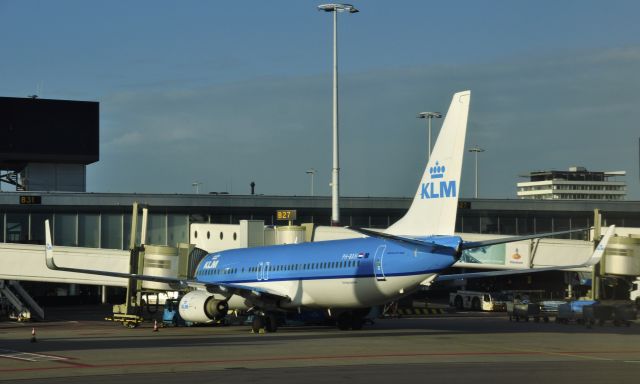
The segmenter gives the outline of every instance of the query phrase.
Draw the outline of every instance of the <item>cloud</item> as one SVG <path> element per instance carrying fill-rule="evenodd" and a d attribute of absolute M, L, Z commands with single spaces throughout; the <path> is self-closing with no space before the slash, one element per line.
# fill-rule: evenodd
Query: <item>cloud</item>
<path fill-rule="evenodd" d="M 640 47 L 629 47 L 593 52 L 574 52 L 491 63 L 426 66 L 342 73 L 340 100 L 342 194 L 354 196 L 408 196 L 414 194 L 426 154 L 426 126 L 414 116 L 422 110 L 446 111 L 452 93 L 465 89 L 473 90 L 467 144 L 477 144 L 487 150 L 479 156 L 480 194 L 486 197 L 514 197 L 518 175 L 534 170 L 583 165 L 592 170 L 627 170 L 630 198 L 638 199 L 638 120 Z M 192 87 L 156 88 L 112 94 L 101 100 L 102 130 L 101 162 L 89 168 L 89 186 L 91 190 L 129 191 L 188 192 L 194 180 L 204 181 L 206 190 L 232 189 L 232 193 L 249 193 L 249 182 L 256 181 L 258 193 L 288 195 L 309 194 L 309 178 L 303 171 L 312 167 L 316 169 L 316 193 L 328 195 L 331 164 L 331 75 L 255 78 L 240 82 Z M 464 196 L 471 196 L 473 188 L 473 157 L 466 156 L 462 183 Z"/>

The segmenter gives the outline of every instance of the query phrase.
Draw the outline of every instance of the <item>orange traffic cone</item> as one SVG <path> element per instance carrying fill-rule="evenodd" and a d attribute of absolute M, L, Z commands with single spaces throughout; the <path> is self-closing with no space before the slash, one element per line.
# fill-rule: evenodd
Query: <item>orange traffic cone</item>
<path fill-rule="evenodd" d="M 154 323 L 153 332 L 158 332 L 158 329 L 157 320 L 154 320 Z"/>
<path fill-rule="evenodd" d="M 31 333 L 31 337 L 30 342 L 33 342 L 31 343 L 37 342 L 36 336 L 36 332 L 35 327 L 33 327 Z"/>

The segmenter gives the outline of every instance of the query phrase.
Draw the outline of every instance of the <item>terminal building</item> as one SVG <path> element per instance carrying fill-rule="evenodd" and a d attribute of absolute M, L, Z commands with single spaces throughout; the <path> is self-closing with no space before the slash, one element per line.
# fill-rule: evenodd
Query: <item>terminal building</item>
<path fill-rule="evenodd" d="M 551 170 L 547 171 L 536 171 L 521 177 L 528 177 L 530 181 L 517 183 L 517 196 L 521 199 L 568 200 L 625 200 L 626 194 L 626 182 L 611 179 L 626 175 L 626 171 L 600 172 L 589 171 L 585 168 L 573 166 L 566 171 Z"/>

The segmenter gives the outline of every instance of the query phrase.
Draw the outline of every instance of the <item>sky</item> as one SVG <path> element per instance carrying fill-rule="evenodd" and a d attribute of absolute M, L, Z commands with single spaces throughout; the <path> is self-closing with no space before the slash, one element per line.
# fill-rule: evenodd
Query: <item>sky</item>
<path fill-rule="evenodd" d="M 209 192 L 250 193 L 250 182 L 256 182 L 256 193 L 268 195 L 310 195 L 309 169 L 315 169 L 314 194 L 329 196 L 332 161 L 332 16 L 315 8 L 322 2 L 302 0 L 243 1 L 172 1 L 0 0 L 0 96 L 21 97 L 36 94 L 43 98 L 98 101 L 100 105 L 100 161 L 87 167 L 87 191 L 95 192 L 180 193 Z M 411 0 L 403 1 L 353 0 L 360 13 L 338 15 L 340 107 L 340 187 L 342 196 L 412 196 L 424 169 L 427 147 L 427 123 L 415 116 L 422 111 L 446 112 L 453 93 L 470 88 L 472 94 L 466 147 L 477 145 L 486 150 L 478 155 L 479 198 L 515 198 L 519 176 L 535 170 L 564 169 L 576 165 L 595 171 L 627 170 L 628 200 L 640 200 L 639 140 L 640 88 L 640 2 L 633 0 L 540 0 L 532 1 L 488 0 Z M 460 196 L 474 196 L 474 156 L 467 152 L 464 162 Z M 433 122 L 434 141 L 441 122 Z"/>

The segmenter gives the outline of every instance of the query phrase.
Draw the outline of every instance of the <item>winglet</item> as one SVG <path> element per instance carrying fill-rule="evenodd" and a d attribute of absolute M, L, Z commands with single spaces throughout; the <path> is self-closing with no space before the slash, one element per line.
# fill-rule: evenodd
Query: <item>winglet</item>
<path fill-rule="evenodd" d="M 585 266 L 592 266 L 600 262 L 610 238 L 612 237 L 615 231 L 615 225 L 610 225 L 604 235 L 597 246 L 594 252 L 590 258 L 585 264 Z"/>
<path fill-rule="evenodd" d="M 49 220 L 45 220 L 45 237 L 46 241 L 45 246 L 45 254 L 46 264 L 48 268 L 53 270 L 57 270 L 58 268 L 55 263 L 53 257 L 53 253 L 52 238 L 51 236 Z"/>

